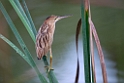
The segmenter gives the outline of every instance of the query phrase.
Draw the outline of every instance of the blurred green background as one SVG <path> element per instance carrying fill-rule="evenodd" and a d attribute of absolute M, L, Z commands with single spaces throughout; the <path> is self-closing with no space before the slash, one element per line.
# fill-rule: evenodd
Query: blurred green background
<path fill-rule="evenodd" d="M 74 82 L 76 67 L 76 62 L 75 33 L 77 23 L 80 17 L 80 0 L 61 0 L 63 1 L 57 0 L 26 0 L 26 2 L 34 22 L 34 23 L 38 30 L 41 25 L 47 16 L 52 15 L 52 14 L 59 15 L 66 15 L 70 14 L 74 16 L 71 17 L 57 22 L 54 37 L 54 41 L 52 46 L 53 52 L 53 66 L 55 74 L 57 78 L 60 83 L 72 83 Z M 124 1 L 122 0 L 92 0 L 91 3 L 91 9 L 92 19 L 94 23 L 98 33 L 101 43 L 105 56 L 105 60 L 107 71 L 108 79 L 109 83 L 124 83 L 124 67 L 123 62 L 124 64 L 124 39 L 123 34 L 124 36 L 123 30 L 124 32 Z M 35 72 L 15 51 L 2 40 L 0 38 L 0 83 L 40 83 L 40 81 Z M 17 28 L 25 42 L 32 54 L 34 59 L 36 62 L 38 67 L 42 73 L 47 79 L 47 76 L 44 69 L 43 61 L 38 61 L 36 55 L 35 50 L 35 46 L 30 37 L 19 18 L 13 9 L 8 0 L 1 0 L 6 9 Z M 7 37 L 10 40 L 16 45 L 19 47 L 19 45 L 13 34 L 10 29 L 6 21 L 1 12 L 0 13 L 0 33 Z M 96 48 L 95 49 L 95 58 L 96 68 L 97 78 L 97 82 L 100 83 L 102 82 L 102 78 L 101 67 L 99 63 L 99 59 L 98 54 Z M 80 56 L 81 64 L 81 66 L 80 83 L 84 83 L 83 57 L 84 56 Z M 80 41 L 79 46 L 79 51 L 80 55 L 82 55 L 82 41 Z"/>

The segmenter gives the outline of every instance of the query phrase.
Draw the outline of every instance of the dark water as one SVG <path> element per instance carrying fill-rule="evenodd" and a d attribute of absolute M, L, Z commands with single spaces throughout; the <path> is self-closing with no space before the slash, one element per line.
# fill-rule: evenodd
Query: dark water
<path fill-rule="evenodd" d="M 54 38 L 54 41 L 52 46 L 53 52 L 53 66 L 56 76 L 60 83 L 72 83 L 74 82 L 76 67 L 76 60 L 75 39 L 75 34 L 76 26 L 77 22 L 80 17 L 80 4 L 69 3 L 59 2 L 40 0 L 26 0 L 27 4 L 34 22 L 37 29 L 38 30 L 41 25 L 46 17 L 52 14 L 59 15 L 66 15 L 70 14 L 74 16 L 71 17 L 57 22 L 56 27 Z M 115 8 L 105 7 L 93 5 L 91 8 L 92 18 L 95 25 L 97 29 L 101 42 L 105 56 L 105 60 L 107 71 L 108 79 L 109 83 L 123 83 L 124 81 L 124 66 L 123 68 L 124 59 L 123 61 L 124 55 L 123 57 L 124 52 L 123 50 L 124 46 L 123 42 L 124 42 L 123 36 L 124 26 L 124 10 Z M 40 83 L 40 82 L 35 72 L 13 49 L 12 50 L 9 46 L 2 42 L 0 45 L 0 76 L 0 83 Z M 47 77 L 46 73 L 45 72 L 43 62 L 36 59 L 34 44 L 31 39 L 26 30 L 13 9 L 12 8 L 8 1 L 3 1 L 5 6 L 19 31 L 32 54 L 34 59 L 36 62 L 43 75 Z M 97 82 L 101 83 L 102 82 L 102 78 L 101 67 L 99 63 L 99 59 L 96 48 L 95 50 L 95 61 L 97 78 Z M 2 32 L 4 34 L 15 44 L 19 46 L 13 34 L 7 25 L 8 24 L 5 24 L 7 28 L 6 28 L 4 33 Z M 80 83 L 83 83 L 84 81 L 83 58 L 83 57 L 84 56 L 80 56 L 81 66 Z M 82 51 L 82 42 L 80 39 L 80 45 L 79 51 L 80 55 L 83 54 Z M 2 22 L 6 23 L 6 22 L 0 12 L 0 17 Z M 0 27 L 0 30 L 2 30 L 2 27 Z M 5 46 L 2 45 L 5 44 Z"/>

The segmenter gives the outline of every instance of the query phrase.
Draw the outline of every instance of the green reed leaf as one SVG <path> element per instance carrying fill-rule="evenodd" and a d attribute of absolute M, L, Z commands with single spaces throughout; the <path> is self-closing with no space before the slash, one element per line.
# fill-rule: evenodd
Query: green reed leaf
<path fill-rule="evenodd" d="M 82 35 L 83 39 L 82 37 L 83 43 L 83 47 L 84 61 L 84 67 L 85 79 L 85 83 L 91 83 L 91 75 L 90 60 L 90 36 L 89 32 L 90 34 L 89 29 L 89 24 L 88 19 L 89 15 L 87 1 L 89 0 L 81 0 L 81 12 L 82 26 Z"/>
<path fill-rule="evenodd" d="M 31 66 L 36 72 L 39 78 L 42 83 L 48 83 L 44 77 L 43 75 L 42 77 L 42 75 L 36 65 L 36 64 L 33 59 L 28 49 L 22 39 L 14 24 L 9 16 L 1 2 L 0 3 L 0 8 L 9 25 L 10 25 L 10 27 L 16 38 L 21 47 L 25 54 L 28 58 L 30 63 L 32 66 Z"/>
<path fill-rule="evenodd" d="M 28 58 L 27 59 L 27 55 L 26 57 L 25 54 L 15 45 L 9 40 L 1 34 L 0 33 L 0 38 L 3 40 L 13 48 L 25 61 L 31 66 L 31 65 Z"/>
<path fill-rule="evenodd" d="M 37 32 L 34 24 L 30 14 L 27 6 L 25 0 L 22 0 L 23 2 L 24 7 L 25 11 L 26 14 L 29 21 L 31 25 L 31 28 L 35 36 L 37 33 Z"/>
<path fill-rule="evenodd" d="M 25 27 L 30 35 L 34 42 L 35 44 L 35 36 L 32 30 L 31 28 L 30 30 L 31 26 L 29 20 L 28 21 L 27 17 L 24 12 L 21 6 L 21 5 L 18 0 L 13 1 L 15 0 L 9 0 L 11 4 L 20 18 Z"/>

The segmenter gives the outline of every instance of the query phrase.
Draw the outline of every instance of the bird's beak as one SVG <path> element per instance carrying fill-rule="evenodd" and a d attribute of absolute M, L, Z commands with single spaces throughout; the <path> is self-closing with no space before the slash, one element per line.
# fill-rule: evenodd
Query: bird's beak
<path fill-rule="evenodd" d="M 65 15 L 63 16 L 57 16 L 59 17 L 55 20 L 57 21 L 62 20 L 60 19 L 71 17 L 73 15 Z"/>

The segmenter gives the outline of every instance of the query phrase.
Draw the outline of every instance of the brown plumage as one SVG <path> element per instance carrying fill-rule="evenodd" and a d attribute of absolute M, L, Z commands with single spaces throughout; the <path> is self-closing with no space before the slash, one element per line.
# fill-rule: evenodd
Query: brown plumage
<path fill-rule="evenodd" d="M 55 23 L 59 20 L 63 18 L 66 18 L 70 16 L 58 16 L 52 15 L 48 17 L 47 17 L 43 24 L 42 25 L 39 29 L 39 30 L 36 36 L 36 51 L 38 60 L 39 60 L 45 55 L 46 55 L 51 48 L 52 43 L 53 41 L 53 37 L 55 29 Z"/>

